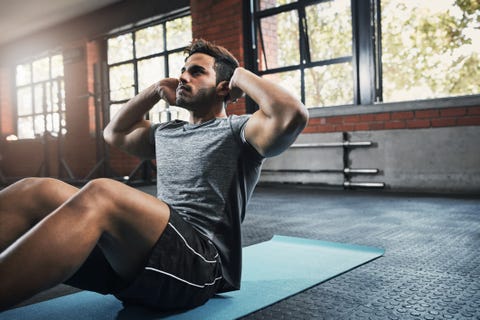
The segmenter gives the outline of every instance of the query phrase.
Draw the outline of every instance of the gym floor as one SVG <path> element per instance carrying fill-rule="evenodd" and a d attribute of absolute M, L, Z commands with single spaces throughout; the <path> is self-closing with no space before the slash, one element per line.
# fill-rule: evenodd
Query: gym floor
<path fill-rule="evenodd" d="M 380 247 L 386 250 L 385 256 L 380 258 L 248 316 L 244 319 L 453 319 L 480 319 L 480 197 L 437 195 L 396 194 L 379 191 L 359 191 L 325 190 L 309 186 L 293 185 L 265 185 L 258 186 L 248 207 L 243 227 L 243 245 L 247 246 L 270 239 L 274 234 Z M 41 294 L 26 302 L 26 304 L 71 292 L 70 288 L 60 286 Z M 140 188 L 146 192 L 156 194 L 154 185 Z"/>

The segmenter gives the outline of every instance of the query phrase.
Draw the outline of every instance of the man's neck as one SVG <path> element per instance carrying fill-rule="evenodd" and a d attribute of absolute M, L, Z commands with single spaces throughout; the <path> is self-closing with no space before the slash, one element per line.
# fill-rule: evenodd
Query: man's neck
<path fill-rule="evenodd" d="M 217 109 L 211 109 L 209 113 L 204 114 L 200 114 L 193 112 L 195 111 L 190 111 L 190 117 L 189 122 L 193 124 L 200 124 L 216 118 L 223 118 L 227 117 L 225 107 L 222 106 L 221 108 Z"/>

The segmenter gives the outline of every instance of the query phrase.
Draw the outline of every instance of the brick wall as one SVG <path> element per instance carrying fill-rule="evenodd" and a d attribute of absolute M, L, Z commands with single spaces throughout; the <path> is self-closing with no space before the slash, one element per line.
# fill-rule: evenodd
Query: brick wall
<path fill-rule="evenodd" d="M 454 107 L 450 108 L 410 111 L 387 112 L 371 114 L 351 115 L 342 116 L 322 117 L 311 118 L 303 133 L 310 133 L 357 131 L 390 130 L 405 129 L 436 128 L 441 127 L 464 126 L 476 126 L 480 125 L 480 107 Z"/>
<path fill-rule="evenodd" d="M 243 1 L 239 0 L 190 0 L 192 23 L 192 32 L 193 38 L 203 38 L 214 43 L 225 47 L 237 58 L 242 66 L 244 62 L 243 37 Z M 238 103 L 229 105 L 226 111 L 230 114 L 245 114 L 245 103 L 244 99 L 240 99 Z"/>
<path fill-rule="evenodd" d="M 90 67 L 87 62 L 86 41 L 83 40 L 65 45 L 63 50 L 64 58 L 65 93 L 66 115 L 67 133 L 64 140 L 62 157 L 74 174 L 76 178 L 80 178 L 86 175 L 95 164 L 96 154 L 95 141 L 89 133 L 89 118 L 88 77 L 88 71 Z"/>
<path fill-rule="evenodd" d="M 14 111 L 12 107 L 13 105 L 13 98 L 11 94 L 12 90 L 13 90 L 10 72 L 12 72 L 8 68 L 0 66 L 0 127 L 1 131 L 0 133 L 0 137 L 4 137 L 14 133 L 13 114 Z"/>

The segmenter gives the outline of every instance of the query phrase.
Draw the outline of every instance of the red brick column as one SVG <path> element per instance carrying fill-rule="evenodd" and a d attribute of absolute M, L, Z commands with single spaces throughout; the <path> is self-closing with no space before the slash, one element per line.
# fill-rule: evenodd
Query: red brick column
<path fill-rule="evenodd" d="M 214 43 L 225 47 L 235 55 L 239 61 L 241 65 L 244 65 L 244 55 L 243 44 L 244 40 L 243 31 L 243 2 L 240 0 L 191 0 L 192 30 L 193 38 L 203 38 Z M 227 110 L 229 114 L 245 114 L 245 103 L 243 98 L 237 103 L 229 106 Z"/>

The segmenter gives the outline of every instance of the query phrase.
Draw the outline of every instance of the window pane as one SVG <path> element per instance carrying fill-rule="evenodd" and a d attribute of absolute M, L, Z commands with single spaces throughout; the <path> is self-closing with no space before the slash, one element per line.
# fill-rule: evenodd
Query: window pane
<path fill-rule="evenodd" d="M 301 75 L 299 70 L 294 70 L 296 71 L 292 71 L 272 74 L 264 75 L 263 77 L 280 85 L 286 89 L 294 95 L 299 99 L 301 99 L 301 80 L 300 82 Z"/>
<path fill-rule="evenodd" d="M 43 81 L 49 79 L 50 75 L 49 68 L 49 58 L 47 57 L 42 59 L 34 61 L 32 64 L 33 68 L 33 80 L 34 82 Z"/>
<path fill-rule="evenodd" d="M 283 13 L 262 19 L 261 18 L 260 26 L 262 31 L 263 43 L 263 47 L 261 42 L 257 46 L 265 52 L 266 62 L 263 56 L 260 62 L 259 70 L 264 70 L 287 66 L 300 64 L 299 39 L 298 16 L 297 11 L 289 11 Z M 258 37 L 259 41 L 261 41 L 262 37 Z"/>
<path fill-rule="evenodd" d="M 110 117 L 110 121 L 111 121 L 118 111 L 121 109 L 122 105 L 123 104 L 111 104 L 110 107 L 109 112 Z"/>
<path fill-rule="evenodd" d="M 60 123 L 59 114 L 60 113 L 54 113 L 52 114 L 48 114 L 47 117 L 47 130 L 51 132 L 59 132 Z"/>
<path fill-rule="evenodd" d="M 342 63 L 312 68 L 305 70 L 305 79 L 306 93 L 305 102 L 306 106 L 311 107 L 329 106 L 340 105 L 353 104 L 353 84 L 352 67 L 351 63 Z"/>
<path fill-rule="evenodd" d="M 52 79 L 54 79 L 58 77 L 63 77 L 64 73 L 63 72 L 63 59 L 62 55 L 56 55 L 52 57 L 51 61 L 52 75 Z"/>
<path fill-rule="evenodd" d="M 168 61 L 169 67 L 169 77 L 179 77 L 182 68 L 183 68 L 185 61 L 185 55 L 182 53 L 173 53 L 175 54 L 170 54 L 168 57 L 169 63 Z"/>
<path fill-rule="evenodd" d="M 333 1 L 323 2 L 319 4 L 306 7 L 306 11 L 310 52 L 312 61 L 326 60 L 346 56 L 352 56 L 352 26 L 350 4 L 350 0 L 337 0 Z"/>
<path fill-rule="evenodd" d="M 117 101 L 129 99 L 134 96 L 134 77 L 133 64 L 125 64 L 117 66 L 110 68 L 110 100 Z"/>
<path fill-rule="evenodd" d="M 143 90 L 149 86 L 165 77 L 164 64 L 164 57 L 157 57 L 152 59 L 142 60 L 138 62 L 138 85 L 139 91 Z"/>
<path fill-rule="evenodd" d="M 25 64 L 23 65 L 17 65 L 16 70 L 16 85 L 19 86 L 27 84 L 31 82 L 31 65 L 29 64 Z"/>
<path fill-rule="evenodd" d="M 39 115 L 34 117 L 34 132 L 36 135 L 40 135 L 44 133 L 45 131 L 45 119 L 43 115 Z"/>
<path fill-rule="evenodd" d="M 40 114 L 43 113 L 43 108 L 44 102 L 43 98 L 44 94 L 43 88 L 43 84 L 36 84 L 34 88 L 34 113 Z"/>
<path fill-rule="evenodd" d="M 133 47 L 132 34 L 127 34 L 108 39 L 108 63 L 111 64 L 119 62 L 133 59 Z"/>
<path fill-rule="evenodd" d="M 61 114 L 62 119 L 61 117 L 61 121 L 62 131 L 61 133 L 64 135 L 69 131 L 66 128 L 66 115 L 63 111 Z"/>
<path fill-rule="evenodd" d="M 277 7 L 286 4 L 292 3 L 298 1 L 296 0 L 260 0 L 259 3 L 260 10 L 262 10 Z"/>
<path fill-rule="evenodd" d="M 19 116 L 24 115 L 28 115 L 32 114 L 32 94 L 30 86 L 25 88 L 23 88 L 17 89 L 17 112 Z"/>
<path fill-rule="evenodd" d="M 191 17 L 189 16 L 184 17 L 169 21 L 166 22 L 167 36 L 167 50 L 170 50 L 186 46 L 189 44 L 192 39 L 192 34 Z"/>
<path fill-rule="evenodd" d="M 154 54 L 160 52 L 164 50 L 163 35 L 163 25 L 158 25 L 146 28 L 140 30 L 135 33 L 135 40 L 136 56 L 138 58 Z"/>
<path fill-rule="evenodd" d="M 382 14 L 382 58 L 383 80 L 383 101 L 387 102 L 435 98 L 448 96 L 476 94 L 480 93 L 480 33 L 478 26 L 480 19 L 480 12 L 477 1 L 458 1 L 452 0 L 420 1 L 381 0 Z"/>
<path fill-rule="evenodd" d="M 31 117 L 22 117 L 18 118 L 18 134 L 17 134 L 19 139 L 31 139 L 35 137 L 33 129 L 33 118 Z"/>
<path fill-rule="evenodd" d="M 60 107 L 64 110 L 64 103 L 65 101 L 64 96 L 63 81 L 60 82 L 61 87 L 59 93 L 58 82 L 59 81 L 55 81 L 49 85 L 51 85 L 50 91 L 51 89 L 51 100 L 49 100 L 49 106 L 48 110 L 58 112 L 59 108 L 59 95 L 60 93 L 61 105 Z"/>
<path fill-rule="evenodd" d="M 56 101 L 56 95 L 57 93 L 53 91 L 52 85 L 53 84 L 49 82 L 47 83 L 46 84 L 46 98 L 47 108 L 47 112 L 58 111 L 58 104 L 53 101 Z"/>

